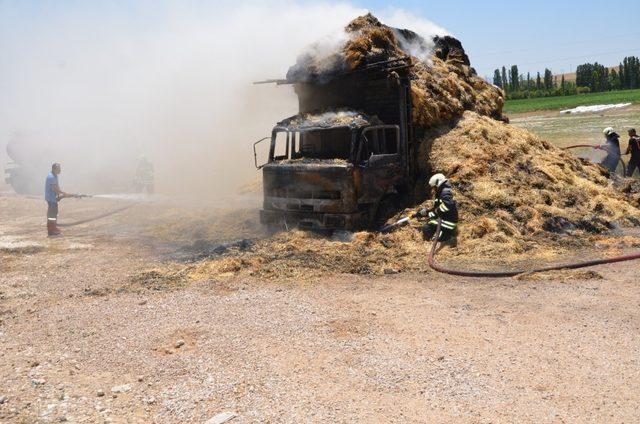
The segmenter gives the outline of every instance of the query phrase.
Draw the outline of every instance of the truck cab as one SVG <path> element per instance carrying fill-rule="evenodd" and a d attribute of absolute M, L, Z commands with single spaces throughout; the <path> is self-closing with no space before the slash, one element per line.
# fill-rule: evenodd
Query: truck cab
<path fill-rule="evenodd" d="M 389 192 L 395 192 L 395 184 L 400 181 L 402 164 L 399 152 L 400 143 L 398 126 L 383 124 L 356 112 L 340 112 L 332 114 L 294 116 L 281 122 L 274 128 L 270 140 L 268 162 L 262 166 L 263 173 L 264 201 L 260 221 L 267 224 L 281 223 L 287 227 L 296 226 L 306 229 L 350 229 L 367 227 L 374 216 L 374 209 L 380 198 Z"/>
<path fill-rule="evenodd" d="M 417 150 L 410 122 L 411 107 L 410 82 L 396 60 L 371 68 L 367 71 L 337 76 L 330 81 L 316 81 L 307 78 L 303 81 L 284 80 L 279 83 L 293 83 L 299 102 L 300 113 L 276 123 L 270 136 L 254 144 L 255 165 L 263 171 L 264 202 L 260 215 L 261 223 L 314 230 L 356 230 L 368 228 L 374 229 L 385 220 L 400 197 L 407 193 L 415 180 L 415 154 Z M 262 142 L 269 142 L 268 157 L 258 163 L 256 145 Z M 385 65 L 394 65 L 390 71 Z"/>

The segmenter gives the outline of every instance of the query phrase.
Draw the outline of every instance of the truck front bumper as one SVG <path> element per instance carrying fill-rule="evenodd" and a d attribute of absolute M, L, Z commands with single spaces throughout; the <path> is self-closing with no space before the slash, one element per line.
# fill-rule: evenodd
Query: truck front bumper
<path fill-rule="evenodd" d="M 267 225 L 273 225 L 278 224 L 285 225 L 290 228 L 297 227 L 307 230 L 356 230 L 362 227 L 365 221 L 365 214 L 360 212 L 348 214 L 323 213 L 319 213 L 292 211 L 265 210 L 260 210 L 260 223 Z"/>

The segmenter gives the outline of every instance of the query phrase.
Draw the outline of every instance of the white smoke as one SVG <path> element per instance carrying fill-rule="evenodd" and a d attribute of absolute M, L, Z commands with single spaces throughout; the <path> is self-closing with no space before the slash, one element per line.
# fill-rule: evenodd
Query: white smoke
<path fill-rule="evenodd" d="M 408 40 L 399 33 L 396 33 L 402 49 L 412 55 L 425 62 L 429 62 L 434 48 L 433 37 L 438 36 L 450 35 L 445 29 L 430 21 L 410 13 L 402 9 L 393 8 L 385 11 L 379 16 L 382 22 L 389 26 L 400 29 L 408 29 L 416 33 L 423 38 L 424 42 L 416 40 Z"/>
<path fill-rule="evenodd" d="M 0 3 L 0 160 L 5 161 L 4 150 L 11 133 L 18 130 L 31 136 L 23 143 L 35 145 L 29 153 L 45 163 L 63 162 L 63 189 L 83 188 L 90 182 L 94 192 L 105 192 L 100 186 L 115 178 L 128 179 L 140 155 L 148 156 L 155 164 L 158 190 L 168 192 L 185 191 L 217 193 L 255 175 L 251 143 L 268 134 L 275 123 L 297 112 L 297 101 L 291 87 L 255 86 L 251 82 L 267 78 L 281 78 L 306 46 L 320 39 L 327 41 L 316 45 L 320 54 L 326 54 L 340 41 L 344 26 L 352 19 L 367 12 L 348 3 L 277 0 L 269 2 L 250 1 L 184 2 L 143 0 L 136 2 L 23 2 L 15 0 Z M 380 16 L 384 23 L 416 30 L 422 35 L 438 28 L 399 9 Z"/>

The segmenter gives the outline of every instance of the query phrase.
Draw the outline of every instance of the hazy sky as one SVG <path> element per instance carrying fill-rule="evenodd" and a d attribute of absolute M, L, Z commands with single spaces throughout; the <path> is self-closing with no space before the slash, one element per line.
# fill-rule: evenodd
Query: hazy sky
<path fill-rule="evenodd" d="M 395 7 L 400 7 L 422 16 L 438 24 L 460 39 L 471 58 L 471 62 L 482 76 L 492 75 L 494 69 L 501 65 L 518 64 L 522 72 L 542 70 L 547 66 L 557 73 L 567 72 L 582 63 L 597 61 L 606 65 L 616 65 L 624 55 L 640 55 L 640 0 L 574 1 L 540 0 L 533 2 L 507 1 L 455 1 L 403 0 L 392 2 Z M 386 8 L 389 2 L 381 0 L 359 0 L 354 3 L 373 10 Z"/>
<path fill-rule="evenodd" d="M 603 64 L 614 65 L 625 55 L 640 55 L 640 0 L 572 1 L 539 0 L 535 2 L 501 1 L 486 2 L 472 1 L 453 1 L 405 0 L 390 2 L 383 0 L 319 1 L 301 0 L 297 4 L 341 3 L 383 14 L 391 8 L 403 9 L 447 29 L 451 33 L 461 39 L 479 73 L 484 76 L 492 75 L 493 69 L 502 65 L 518 64 L 524 72 L 550 67 L 556 72 L 575 70 L 575 66 L 586 61 L 598 61 Z M 148 0 L 99 2 L 69 1 L 0 0 L 0 48 L 14 33 L 37 32 L 40 25 L 76 9 L 94 11 L 82 16 L 94 20 L 95 26 L 116 19 L 126 26 L 135 23 L 142 32 L 167 22 L 166 11 L 178 8 L 198 10 L 220 7 L 221 14 L 234 5 L 254 3 L 263 6 L 271 2 L 247 1 L 214 1 L 200 0 L 159 2 L 172 4 L 173 8 L 157 7 L 158 2 Z M 264 31 L 279 23 L 270 21 L 264 23 Z"/>
<path fill-rule="evenodd" d="M 0 0 L 0 164 L 5 161 L 4 146 L 19 132 L 22 145 L 39 143 L 36 153 L 46 163 L 59 160 L 71 164 L 73 158 L 92 170 L 111 170 L 116 157 L 126 157 L 131 163 L 141 154 L 149 156 L 165 174 L 166 187 L 180 176 L 191 185 L 208 183 L 202 172 L 225 177 L 242 171 L 237 180 L 255 175 L 251 143 L 269 133 L 275 122 L 296 112 L 297 102 L 290 87 L 254 86 L 252 80 L 283 77 L 300 52 L 319 39 L 331 47 L 347 21 L 369 10 L 392 26 L 409 28 L 428 37 L 445 30 L 461 40 L 480 76 L 491 76 L 497 66 L 519 64 L 521 72 L 543 70 L 546 65 L 558 73 L 590 60 L 613 66 L 625 55 L 640 55 L 640 0 L 561 2 L 544 0 L 535 2 L 420 1 L 406 0 L 392 3 L 380 0 L 323 1 L 307 0 L 136 0 L 88 1 L 72 0 Z M 68 165 L 68 177 L 81 167 Z M 132 166 L 124 165 L 123 173 Z"/>

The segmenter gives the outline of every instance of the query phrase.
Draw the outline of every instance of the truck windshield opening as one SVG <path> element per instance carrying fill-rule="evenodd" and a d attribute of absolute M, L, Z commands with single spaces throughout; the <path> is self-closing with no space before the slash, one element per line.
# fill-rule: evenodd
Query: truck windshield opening
<path fill-rule="evenodd" d="M 352 130 L 347 127 L 340 127 L 336 128 L 330 128 L 314 129 L 299 131 L 292 131 L 284 130 L 275 132 L 272 141 L 272 160 L 297 159 L 340 159 L 347 160 L 350 158 L 352 150 Z"/>

